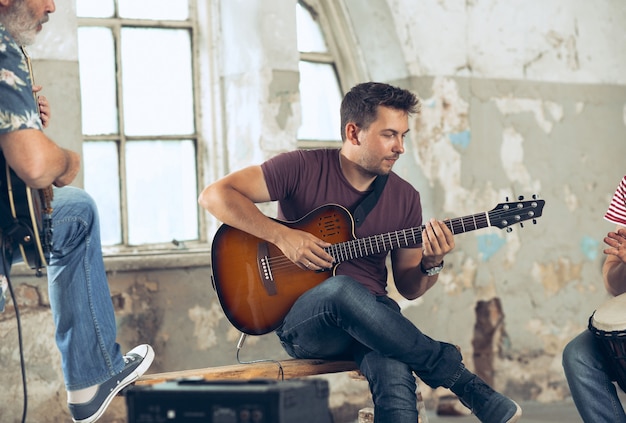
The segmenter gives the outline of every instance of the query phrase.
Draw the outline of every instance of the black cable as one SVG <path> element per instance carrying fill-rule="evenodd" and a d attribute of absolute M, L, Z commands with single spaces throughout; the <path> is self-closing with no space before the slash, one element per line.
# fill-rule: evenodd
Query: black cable
<path fill-rule="evenodd" d="M 15 310 L 18 338 L 21 374 L 23 390 L 23 402 L 22 423 L 26 422 L 27 409 L 28 405 L 27 385 L 23 347 L 23 340 L 21 326 L 21 322 L 18 305 L 16 299 L 11 281 L 8 273 L 6 248 L 7 242 L 0 238 L 0 244 L 2 244 L 2 254 L 3 272 L 7 282 L 10 294 Z"/>

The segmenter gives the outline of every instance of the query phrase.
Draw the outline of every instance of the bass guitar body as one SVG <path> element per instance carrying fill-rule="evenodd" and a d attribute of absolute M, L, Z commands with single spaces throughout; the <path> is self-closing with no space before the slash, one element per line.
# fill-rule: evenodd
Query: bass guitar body
<path fill-rule="evenodd" d="M 0 231 L 3 239 L 18 247 L 25 263 L 40 275 L 43 267 L 47 267 L 51 245 L 52 233 L 49 202 L 52 198 L 52 189 L 42 190 L 33 190 L 24 183 L 6 163 L 4 156 L 0 153 Z"/>

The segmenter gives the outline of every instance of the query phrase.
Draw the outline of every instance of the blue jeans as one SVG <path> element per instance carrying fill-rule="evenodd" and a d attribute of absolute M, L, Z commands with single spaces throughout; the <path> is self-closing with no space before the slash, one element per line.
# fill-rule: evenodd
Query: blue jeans
<path fill-rule="evenodd" d="M 450 344 L 436 341 L 425 335 L 410 321 L 401 314 L 399 306 L 391 299 L 385 296 L 378 297 L 372 294 L 356 280 L 346 276 L 332 277 L 306 292 L 296 301 L 276 332 L 284 348 L 291 357 L 302 358 L 354 359 L 369 383 L 375 407 L 375 422 L 413 423 L 417 421 L 416 383 L 413 372 L 431 387 L 449 387 L 458 379 L 465 367 L 458 349 Z"/>
<path fill-rule="evenodd" d="M 101 251 L 99 220 L 96 206 L 93 200 L 85 191 L 72 187 L 54 188 L 52 223 L 53 232 L 52 241 L 52 249 L 47 270 L 50 305 L 56 329 L 56 341 L 62 360 L 62 367 L 67 390 L 76 390 L 102 383 L 123 370 L 124 362 L 119 346 L 116 342 L 116 323 Z M 22 259 L 15 252 L 14 261 Z"/>
<path fill-rule="evenodd" d="M 600 345 L 591 331 L 585 331 L 569 342 L 563 352 L 563 367 L 572 396 L 578 411 L 585 423 L 626 423 L 626 415 L 617 394 L 616 388 L 609 375 L 609 370 Z"/>

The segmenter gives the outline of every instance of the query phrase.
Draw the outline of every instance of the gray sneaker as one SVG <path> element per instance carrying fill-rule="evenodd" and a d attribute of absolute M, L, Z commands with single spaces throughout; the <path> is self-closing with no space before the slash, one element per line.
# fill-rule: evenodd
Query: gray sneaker
<path fill-rule="evenodd" d="M 118 374 L 103 383 L 99 385 L 97 393 L 89 402 L 77 404 L 68 404 L 74 422 L 86 423 L 90 423 L 94 422 L 100 418 L 114 397 L 124 388 L 136 380 L 148 370 L 154 358 L 154 351 L 150 345 L 144 344 L 136 347 L 124 356 L 125 368 Z"/>

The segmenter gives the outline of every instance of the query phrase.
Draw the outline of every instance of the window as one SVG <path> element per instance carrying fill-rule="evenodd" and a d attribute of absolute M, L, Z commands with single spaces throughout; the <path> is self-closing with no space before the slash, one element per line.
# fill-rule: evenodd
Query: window
<path fill-rule="evenodd" d="M 79 17 L 78 44 L 81 85 L 84 171 L 85 190 L 94 197 L 100 212 L 102 242 L 104 246 L 129 247 L 142 246 L 160 248 L 173 242 L 197 240 L 200 236 L 200 215 L 197 203 L 198 189 L 198 123 L 194 48 L 195 26 L 193 1 L 145 0 L 78 0 L 77 13 Z"/>
<path fill-rule="evenodd" d="M 298 145 L 302 148 L 329 146 L 337 146 L 341 138 L 339 107 L 344 93 L 362 77 L 354 58 L 348 54 L 339 54 L 340 49 L 346 51 L 355 51 L 356 49 L 347 47 L 352 43 L 347 16 L 340 2 L 325 0 L 299 0 L 296 9 L 298 45 L 300 56 L 299 68 L 300 74 L 300 96 L 302 111 L 302 124 L 298 133 Z"/>

